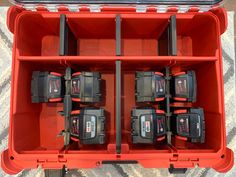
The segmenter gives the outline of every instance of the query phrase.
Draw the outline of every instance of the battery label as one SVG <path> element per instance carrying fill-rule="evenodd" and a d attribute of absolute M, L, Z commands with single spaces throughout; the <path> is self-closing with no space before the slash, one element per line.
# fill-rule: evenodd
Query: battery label
<path fill-rule="evenodd" d="M 157 135 L 160 135 L 165 134 L 166 130 L 165 127 L 165 116 L 158 116 L 157 119 Z"/>
<path fill-rule="evenodd" d="M 178 115 L 177 120 L 177 133 L 180 135 L 188 137 L 197 138 L 201 136 L 202 129 L 201 126 L 201 119 L 199 115 L 197 114 L 191 114 L 189 115 Z"/>
<path fill-rule="evenodd" d="M 49 82 L 49 92 L 51 95 L 56 94 L 56 95 L 59 94 L 61 85 L 60 80 L 61 79 L 50 79 Z"/>
<path fill-rule="evenodd" d="M 86 132 L 88 133 L 89 132 L 90 134 L 91 130 L 91 121 L 87 121 L 89 122 L 86 122 Z"/>
<path fill-rule="evenodd" d="M 179 77 L 181 78 L 176 78 L 175 82 L 175 86 L 176 94 L 179 95 L 187 95 L 188 93 L 187 82 L 187 78 L 185 78 Z"/>
<path fill-rule="evenodd" d="M 145 121 L 145 132 L 150 132 L 150 121 Z"/>
<path fill-rule="evenodd" d="M 73 117 L 72 115 L 72 134 L 79 135 L 79 120 L 77 116 L 75 116 Z"/>
<path fill-rule="evenodd" d="M 184 115 L 178 117 L 177 127 L 178 125 L 177 130 L 179 135 L 188 136 L 189 136 L 190 131 L 189 128 L 189 116 L 182 116 Z"/>
<path fill-rule="evenodd" d="M 80 81 L 77 77 L 76 79 L 72 79 L 72 94 L 79 94 L 80 92 Z"/>
<path fill-rule="evenodd" d="M 148 115 L 142 115 L 140 121 L 141 119 L 141 136 L 145 138 L 152 138 L 153 134 L 152 126 L 153 122 L 153 117 L 150 113 L 150 115 L 146 114 Z"/>
<path fill-rule="evenodd" d="M 156 91 L 157 95 L 164 95 L 165 93 L 165 80 L 161 77 L 156 77 L 155 84 L 156 82 Z"/>
<path fill-rule="evenodd" d="M 85 130 L 86 138 L 94 138 L 96 134 L 96 126 L 95 128 L 96 124 L 96 117 L 94 116 L 86 116 Z"/>

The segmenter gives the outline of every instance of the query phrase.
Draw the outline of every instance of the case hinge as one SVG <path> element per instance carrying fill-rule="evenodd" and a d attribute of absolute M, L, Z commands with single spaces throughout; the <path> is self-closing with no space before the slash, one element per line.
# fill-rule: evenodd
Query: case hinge
<path fill-rule="evenodd" d="M 74 5 L 70 4 L 72 5 L 68 5 L 68 10 L 72 12 L 79 12 L 80 10 L 80 6 L 78 5 Z"/>
<path fill-rule="evenodd" d="M 181 13 L 185 13 L 189 11 L 190 10 L 190 6 L 186 6 L 188 5 L 184 6 L 184 4 L 182 7 L 181 5 L 178 9 L 178 12 Z"/>
<path fill-rule="evenodd" d="M 176 13 L 185 13 L 187 12 L 192 10 L 190 9 L 197 9 L 198 12 L 206 12 L 213 8 L 217 7 L 218 6 L 204 5 L 197 6 L 183 5 L 176 6 L 162 5 L 151 6 L 147 5 L 137 5 L 135 6 L 137 14 L 138 13 L 147 13 L 150 8 L 155 9 L 157 13 L 165 13 L 174 8 L 175 10 L 176 8 Z M 68 11 L 75 12 L 79 12 L 80 10 L 80 5 L 76 4 L 65 5 L 51 4 L 38 5 L 34 4 L 24 4 L 20 6 L 27 10 L 33 11 L 37 11 L 37 8 L 42 7 L 43 7 L 50 12 L 58 12 L 58 10 L 59 8 L 64 7 L 68 9 Z M 84 7 L 88 7 L 89 11 L 92 12 L 101 12 L 102 10 L 102 5 L 96 4 L 91 4 Z"/>
<path fill-rule="evenodd" d="M 210 5 L 193 6 L 187 5 L 173 6 L 163 5 L 159 5 L 155 7 L 157 8 L 156 9 L 157 13 L 165 13 L 174 8 L 175 9 L 178 11 L 175 13 L 186 13 L 192 10 L 193 8 L 194 10 L 195 12 L 197 8 L 198 12 L 206 12 L 210 10 L 210 9 L 214 7 L 210 6 Z"/>
<path fill-rule="evenodd" d="M 157 11 L 157 13 L 163 13 L 167 12 L 168 8 L 168 6 L 166 5 L 160 5 L 156 7 Z"/>
<path fill-rule="evenodd" d="M 136 8 L 136 12 L 139 13 L 145 13 L 147 10 L 147 5 L 137 5 Z"/>
<path fill-rule="evenodd" d="M 199 12 L 205 12 L 209 11 L 212 7 L 213 6 L 199 6 Z"/>
<path fill-rule="evenodd" d="M 100 5 L 92 4 L 94 5 L 89 5 L 90 12 L 101 12 L 101 6 Z"/>
<path fill-rule="evenodd" d="M 32 11 L 36 11 L 36 5 L 32 4 L 24 4 L 23 7 L 24 9 Z"/>
<path fill-rule="evenodd" d="M 47 4 L 46 7 L 49 12 L 58 12 L 58 6 L 53 4 L 51 5 L 52 4 Z"/>

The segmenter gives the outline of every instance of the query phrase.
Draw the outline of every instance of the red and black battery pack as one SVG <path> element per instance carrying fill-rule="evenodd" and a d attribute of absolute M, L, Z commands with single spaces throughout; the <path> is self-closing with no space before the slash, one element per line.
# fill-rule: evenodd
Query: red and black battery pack
<path fill-rule="evenodd" d="M 197 93 L 197 84 L 195 71 L 191 70 L 191 71 L 175 73 L 171 82 L 171 89 L 172 95 L 174 100 L 179 101 L 183 101 L 194 102 L 196 101 Z"/>
<path fill-rule="evenodd" d="M 141 143 L 152 144 L 158 141 L 165 139 L 166 131 L 166 129 L 165 112 L 161 110 L 156 110 L 153 108 L 134 108 L 131 113 L 131 135 L 132 143 L 136 144 L 137 143 Z"/>
<path fill-rule="evenodd" d="M 71 135 L 71 139 L 75 141 L 79 141 L 82 144 L 103 144 L 106 142 L 105 129 L 105 123 L 106 117 L 105 119 L 104 109 L 100 108 L 82 108 L 82 109 L 74 111 L 71 112 L 71 118 L 70 116 L 71 122 L 70 129 Z"/>
<path fill-rule="evenodd" d="M 61 102 L 64 95 L 64 89 L 63 78 L 61 74 L 60 73 L 52 72 L 47 72 L 34 71 L 32 75 L 31 86 L 31 97 L 32 103 L 36 103 L 53 102 Z"/>
<path fill-rule="evenodd" d="M 136 72 L 136 83 L 135 87 L 136 93 L 135 92 L 137 102 L 151 102 L 160 101 L 164 100 L 165 96 L 165 79 L 163 74 L 159 72 L 155 72 L 151 71 L 149 72 Z"/>
<path fill-rule="evenodd" d="M 172 124 L 173 132 L 175 132 L 176 136 L 174 137 L 184 140 L 188 140 L 194 143 L 204 143 L 205 141 L 205 125 L 204 112 L 202 108 L 190 108 L 189 110 L 185 109 L 181 110 L 178 110 L 174 111 Z"/>
<path fill-rule="evenodd" d="M 71 79 L 71 93 L 72 101 L 87 102 L 93 103 L 102 101 L 101 100 L 101 74 L 98 72 L 75 72 L 77 73 L 73 73 Z"/>

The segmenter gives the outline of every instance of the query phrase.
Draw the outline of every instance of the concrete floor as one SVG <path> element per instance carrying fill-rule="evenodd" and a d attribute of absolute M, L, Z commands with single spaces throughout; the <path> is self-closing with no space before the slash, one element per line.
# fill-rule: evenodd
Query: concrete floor
<path fill-rule="evenodd" d="M 225 4 L 223 5 L 228 11 L 232 11 L 236 12 L 236 1 L 234 0 L 226 0 Z M 236 45 L 236 29 L 234 32 L 234 37 L 235 43 Z M 236 17 L 234 17 L 234 24 L 236 24 Z M 235 48 L 236 50 L 236 46 L 235 44 Z"/>

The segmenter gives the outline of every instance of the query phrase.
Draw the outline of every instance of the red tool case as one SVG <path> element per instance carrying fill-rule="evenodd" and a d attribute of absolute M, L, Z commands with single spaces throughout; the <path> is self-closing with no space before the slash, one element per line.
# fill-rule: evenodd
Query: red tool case
<path fill-rule="evenodd" d="M 226 147 L 226 139 L 224 106 L 222 60 L 220 37 L 227 27 L 227 17 L 224 9 L 220 7 L 221 1 L 170 1 L 166 0 L 146 1 L 85 1 L 81 0 L 75 1 L 46 1 L 17 0 L 15 5 L 9 8 L 7 22 L 9 29 L 14 35 L 12 66 L 11 95 L 9 139 L 8 149 L 1 153 L 1 166 L 6 173 L 15 174 L 26 168 L 36 168 L 40 166 L 45 169 L 78 168 L 92 168 L 107 163 L 132 163 L 136 162 L 147 168 L 170 168 L 174 171 L 179 169 L 192 168 L 196 166 L 212 168 L 220 172 L 227 172 L 233 165 L 233 152 Z M 198 90 L 197 101 L 192 106 L 204 108 L 205 112 L 206 138 L 203 144 L 187 142 L 172 136 L 170 144 L 146 145 L 132 144 L 130 139 L 131 109 L 138 105 L 135 101 L 135 71 L 161 70 L 169 65 L 171 73 L 190 69 L 195 70 L 198 84 Z M 31 103 L 30 88 L 31 75 L 34 70 L 62 72 L 66 66 L 83 70 L 93 70 L 100 71 L 106 84 L 104 101 L 99 105 L 107 111 L 107 143 L 103 145 L 79 145 L 75 143 L 64 149 L 63 137 L 57 137 L 58 133 L 64 128 L 64 120 L 57 112 L 63 109 L 62 103 L 49 103 L 35 104 Z M 66 14 L 66 24 L 71 36 L 66 39 L 60 34 L 60 30 L 63 26 L 60 20 L 60 14 Z M 166 30 L 171 32 L 166 38 L 161 36 Z M 80 108 L 86 105 L 80 104 Z"/>

